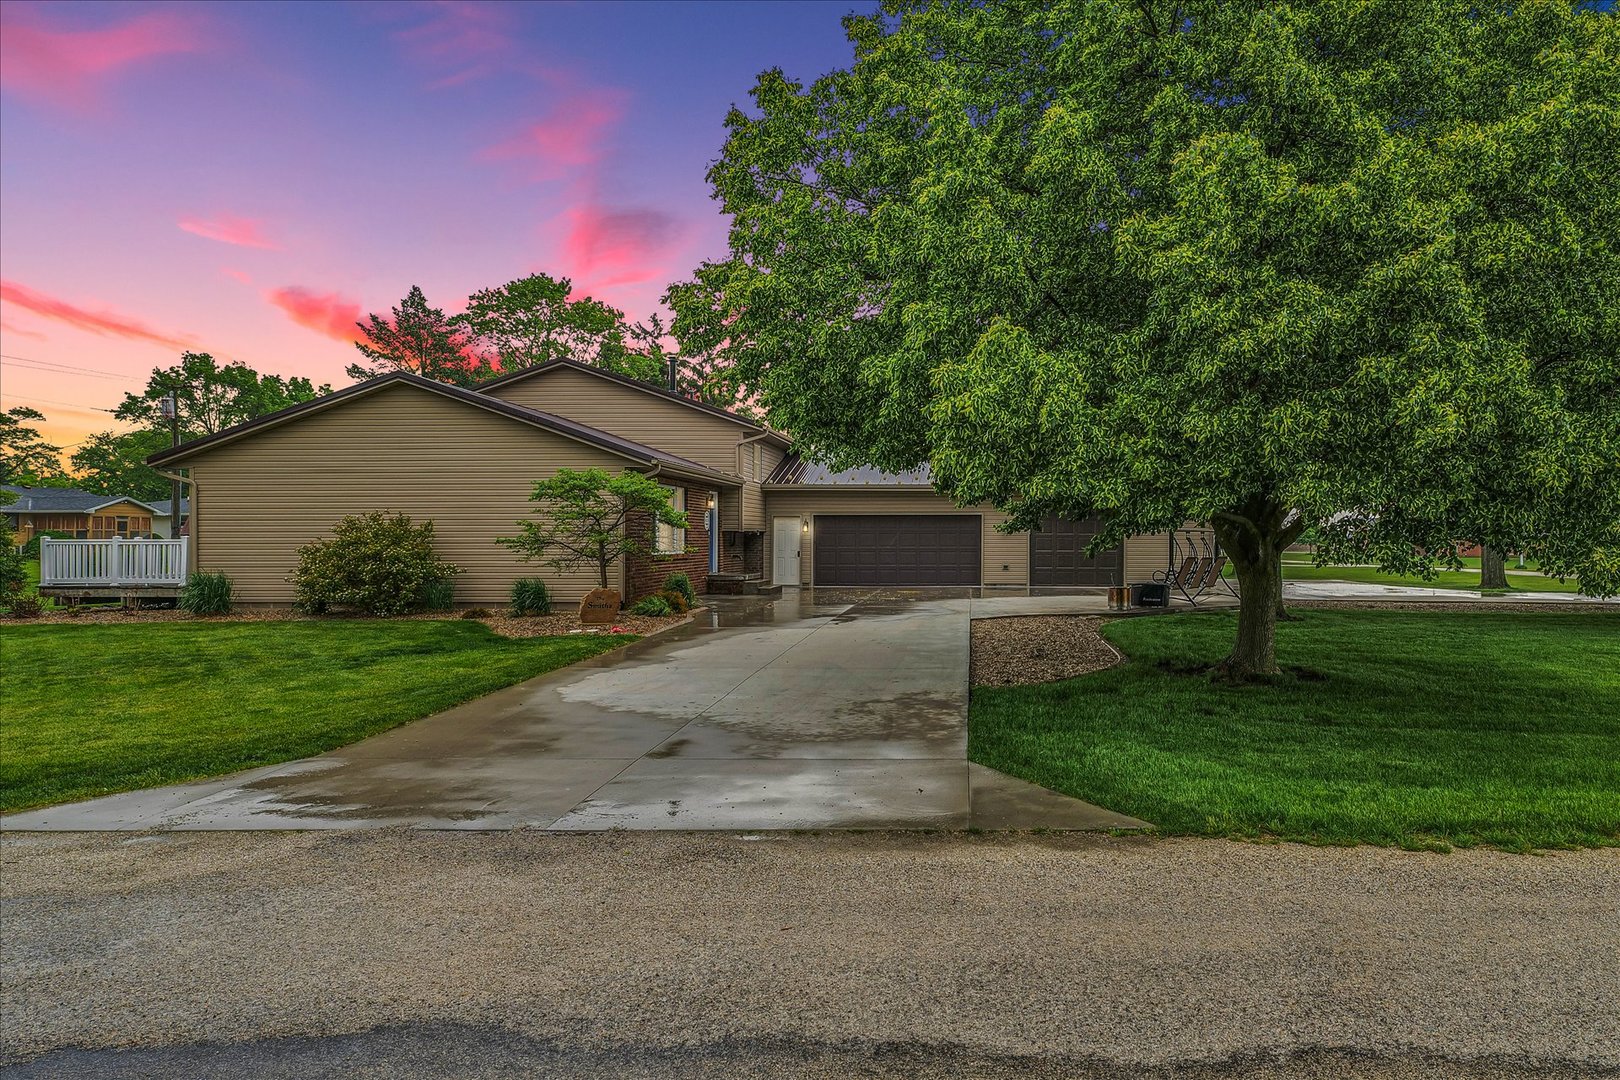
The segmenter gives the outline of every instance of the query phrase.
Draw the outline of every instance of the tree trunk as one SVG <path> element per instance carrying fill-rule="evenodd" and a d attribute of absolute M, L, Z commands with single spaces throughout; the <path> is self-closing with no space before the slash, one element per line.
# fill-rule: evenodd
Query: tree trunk
<path fill-rule="evenodd" d="M 1503 552 L 1481 545 L 1481 590 L 1506 590 L 1510 588 L 1506 574 Z"/>
<path fill-rule="evenodd" d="M 1278 673 L 1275 650 L 1276 623 L 1283 612 L 1281 597 L 1281 554 L 1303 530 L 1303 520 L 1290 521 L 1287 508 L 1258 499 L 1241 511 L 1220 514 L 1211 522 L 1222 547 L 1231 560 L 1238 583 L 1240 600 L 1237 634 L 1231 654 L 1217 668 L 1218 675 L 1241 682 Z"/>

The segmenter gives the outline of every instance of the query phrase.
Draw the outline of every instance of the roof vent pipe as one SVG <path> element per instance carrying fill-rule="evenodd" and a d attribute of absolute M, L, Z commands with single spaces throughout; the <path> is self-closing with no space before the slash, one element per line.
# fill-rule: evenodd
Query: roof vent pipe
<path fill-rule="evenodd" d="M 671 355 L 668 359 L 667 369 L 668 389 L 673 393 L 679 393 L 678 379 L 679 363 L 679 358 Z"/>

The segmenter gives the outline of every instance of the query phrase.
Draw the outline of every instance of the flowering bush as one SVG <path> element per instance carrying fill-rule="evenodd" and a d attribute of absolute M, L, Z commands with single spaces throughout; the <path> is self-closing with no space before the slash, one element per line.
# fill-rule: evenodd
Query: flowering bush
<path fill-rule="evenodd" d="M 450 582 L 462 569 L 440 559 L 434 552 L 434 527 L 431 520 L 415 525 L 407 515 L 378 511 L 343 518 L 334 526 L 332 537 L 305 545 L 298 550 L 299 564 L 289 580 L 295 587 L 297 606 L 312 615 L 342 607 L 384 617 L 422 610 L 432 602 L 441 602 Z"/>

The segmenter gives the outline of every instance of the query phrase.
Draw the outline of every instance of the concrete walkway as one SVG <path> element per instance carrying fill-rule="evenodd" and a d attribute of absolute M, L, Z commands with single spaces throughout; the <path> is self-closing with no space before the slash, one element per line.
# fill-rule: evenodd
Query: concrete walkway
<path fill-rule="evenodd" d="M 966 761 L 970 618 L 1003 605 L 1019 612 L 1101 609 L 1100 595 L 982 597 L 974 590 L 815 594 L 807 591 L 778 600 L 720 600 L 694 623 L 324 755 L 205 782 L 152 789 L 8 816 L 5 830 L 340 829 L 393 826 L 480 830 L 526 828 L 571 831 L 615 829 L 1006 828 L 1103 829 L 1144 827 L 1145 823 L 1035 787 Z"/>

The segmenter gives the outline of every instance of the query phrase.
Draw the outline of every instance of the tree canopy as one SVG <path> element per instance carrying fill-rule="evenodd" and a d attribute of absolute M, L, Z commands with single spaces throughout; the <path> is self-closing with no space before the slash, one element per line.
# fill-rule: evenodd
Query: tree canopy
<path fill-rule="evenodd" d="M 1620 191 L 1620 16 L 1563 0 L 1487 7 L 1449 0 L 1357 0 L 1249 5 L 1196 2 L 989 4 L 949 1 L 844 20 L 855 61 L 807 85 L 771 70 L 758 78 L 752 113 L 733 109 L 711 183 L 732 223 L 729 258 L 700 267 L 678 318 L 705 330 L 782 426 L 834 464 L 931 465 L 938 489 L 963 503 L 992 502 L 1028 528 L 1050 515 L 1103 518 L 1098 547 L 1194 519 L 1213 523 L 1243 585 L 1238 641 L 1225 670 L 1238 677 L 1275 670 L 1272 640 L 1282 547 L 1314 525 L 1335 552 L 1419 571 L 1454 559 L 1458 538 L 1526 552 L 1595 593 L 1620 591 Z"/>
<path fill-rule="evenodd" d="M 241 361 L 220 365 L 209 353 L 184 351 L 178 364 L 165 368 L 154 368 L 142 394 L 127 394 L 113 415 L 150 430 L 169 431 L 169 422 L 162 414 L 162 401 L 172 392 L 176 394 L 181 438 L 186 441 L 215 433 L 224 428 L 331 392 L 330 385 L 315 386 L 308 378 L 262 375 Z"/>
<path fill-rule="evenodd" d="M 430 306 L 421 287 L 413 285 L 388 317 L 373 313 L 357 324 L 365 339 L 354 344 L 367 362 L 348 365 L 347 376 L 358 381 L 398 371 L 466 387 L 473 385 L 492 374 L 489 361 L 475 350 L 466 329 L 440 309 Z"/>
<path fill-rule="evenodd" d="M 73 485 L 83 490 L 106 495 L 125 495 L 145 501 L 170 499 L 172 482 L 145 463 L 147 457 L 169 447 L 171 443 L 170 433 L 162 430 L 147 428 L 128 432 L 101 432 L 88 437 L 73 452 L 70 459 L 74 476 Z"/>
<path fill-rule="evenodd" d="M 60 459 L 61 448 L 47 442 L 34 423 L 46 419 L 42 413 L 28 406 L 15 406 L 0 413 L 0 483 L 28 486 L 39 486 L 58 480 L 62 471 Z"/>
<path fill-rule="evenodd" d="M 634 347 L 638 342 L 623 312 L 591 297 L 575 297 L 571 279 L 536 273 L 496 288 L 480 290 L 469 297 L 466 312 L 452 320 L 466 330 L 502 373 L 558 359 L 570 359 L 653 381 L 661 377 L 660 355 L 650 356 Z"/>

